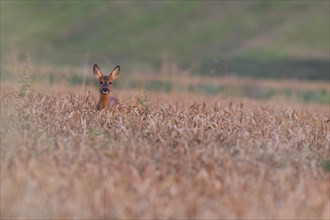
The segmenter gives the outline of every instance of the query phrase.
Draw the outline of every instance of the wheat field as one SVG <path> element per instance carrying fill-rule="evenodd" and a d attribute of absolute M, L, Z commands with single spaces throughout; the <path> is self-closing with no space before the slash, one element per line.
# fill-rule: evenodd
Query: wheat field
<path fill-rule="evenodd" d="M 328 165 L 330 156 L 330 124 L 328 111 L 317 112 L 300 108 L 259 105 L 250 106 L 237 102 L 230 102 L 218 100 L 194 101 L 157 102 L 144 95 L 124 99 L 121 105 L 114 109 L 99 111 L 95 110 L 96 100 L 95 96 L 88 94 L 65 93 L 61 95 L 50 95 L 48 90 L 29 92 L 20 97 L 17 86 L 1 84 L 1 194 L 1 218 L 42 219 L 103 219 L 124 218 L 145 219 L 174 218 L 217 219 L 221 218 L 278 219 L 330 219 L 330 193 Z"/>

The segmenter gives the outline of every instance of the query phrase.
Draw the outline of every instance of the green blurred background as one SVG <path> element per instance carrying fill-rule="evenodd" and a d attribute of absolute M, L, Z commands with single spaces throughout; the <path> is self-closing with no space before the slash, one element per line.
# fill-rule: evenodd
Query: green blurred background
<path fill-rule="evenodd" d="M 1 1 L 1 66 L 4 65 L 9 54 L 16 53 L 21 60 L 26 59 L 27 54 L 33 58 L 35 64 L 41 65 L 78 67 L 82 65 L 86 56 L 90 57 L 88 62 L 101 65 L 122 64 L 127 71 L 135 69 L 141 71 L 151 69 L 156 73 L 160 70 L 164 59 L 175 61 L 179 69 L 186 70 L 194 74 L 252 76 L 270 78 L 290 78 L 323 81 L 329 82 L 329 13 L 330 9 L 329 1 L 190 1 L 23 1 Z"/>

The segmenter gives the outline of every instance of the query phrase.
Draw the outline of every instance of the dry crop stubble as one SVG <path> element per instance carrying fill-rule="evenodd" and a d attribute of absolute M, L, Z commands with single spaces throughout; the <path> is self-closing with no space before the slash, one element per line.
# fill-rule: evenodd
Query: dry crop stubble
<path fill-rule="evenodd" d="M 1 218 L 8 218 L 191 218 L 329 218 L 329 173 L 322 169 L 321 162 L 329 160 L 330 137 L 328 116 L 291 108 L 273 109 L 266 107 L 259 107 L 252 109 L 239 105 L 228 105 L 224 103 L 200 103 L 156 104 L 148 101 L 141 105 L 138 101 L 132 100 L 125 101 L 117 108 L 100 112 L 95 109 L 96 102 L 89 97 L 73 95 L 51 96 L 35 92 L 27 93 L 25 97 L 18 98 L 18 91 L 11 87 L 2 87 L 1 99 Z"/>

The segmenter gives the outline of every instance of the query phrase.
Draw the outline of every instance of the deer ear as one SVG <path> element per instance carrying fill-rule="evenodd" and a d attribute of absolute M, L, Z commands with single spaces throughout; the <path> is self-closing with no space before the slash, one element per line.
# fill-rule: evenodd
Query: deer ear
<path fill-rule="evenodd" d="M 94 63 L 93 69 L 93 73 L 95 77 L 95 78 L 99 79 L 103 76 L 102 72 L 99 67 L 95 64 Z"/>
<path fill-rule="evenodd" d="M 113 80 L 117 78 L 120 73 L 120 67 L 118 64 L 112 71 L 109 76 L 110 80 Z"/>

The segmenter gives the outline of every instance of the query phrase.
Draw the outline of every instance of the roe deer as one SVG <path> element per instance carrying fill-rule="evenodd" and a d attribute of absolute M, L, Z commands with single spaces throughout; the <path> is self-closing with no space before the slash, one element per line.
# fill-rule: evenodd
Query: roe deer
<path fill-rule="evenodd" d="M 98 110 L 101 110 L 105 108 L 113 107 L 119 104 L 119 100 L 117 98 L 110 96 L 111 89 L 111 85 L 113 80 L 116 79 L 120 72 L 120 67 L 121 66 L 117 65 L 108 76 L 104 76 L 101 71 L 99 67 L 95 64 L 94 63 L 93 69 L 93 73 L 95 77 L 99 80 L 100 84 L 100 90 L 99 88 L 100 96 L 99 101 L 96 107 L 97 107 Z"/>

